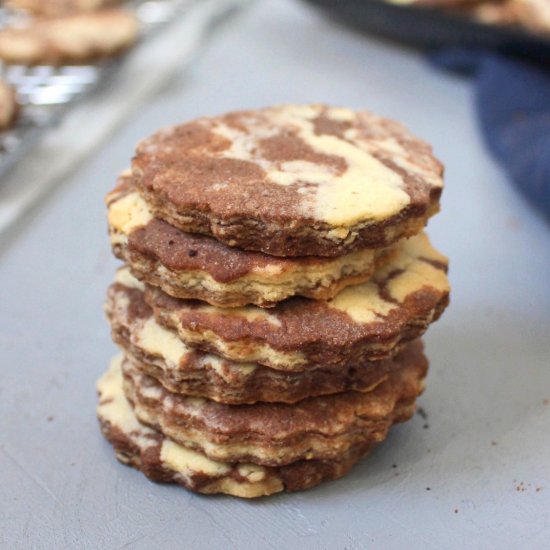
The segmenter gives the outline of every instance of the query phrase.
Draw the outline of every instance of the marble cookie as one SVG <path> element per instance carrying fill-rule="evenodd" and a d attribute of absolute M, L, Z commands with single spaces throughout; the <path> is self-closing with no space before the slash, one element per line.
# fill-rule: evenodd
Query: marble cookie
<path fill-rule="evenodd" d="M 283 105 L 252 111 L 235 112 L 216 117 L 206 117 L 160 131 L 139 144 L 132 162 L 132 170 L 138 189 L 156 216 L 185 231 L 211 235 L 228 245 L 278 256 L 339 256 L 347 252 L 368 248 L 381 248 L 420 231 L 429 217 L 438 211 L 442 185 L 443 166 L 433 156 L 430 146 L 415 137 L 400 124 L 365 111 L 360 112 L 321 105 Z"/>
<path fill-rule="evenodd" d="M 319 299 L 330 299 L 345 287 L 368 280 L 377 265 L 392 255 L 390 250 L 360 250 L 335 258 L 309 256 L 289 258 L 281 258 L 230 247 L 209 236 L 187 233 L 153 216 L 146 203 L 133 188 L 130 175 L 124 174 L 119 179 L 119 184 L 107 197 L 109 231 L 114 254 L 128 264 L 135 276 L 147 283 L 158 287 L 174 297 L 202 300 L 219 307 L 237 307 L 251 304 L 269 308 L 280 301 L 296 295 Z"/>
<path fill-rule="evenodd" d="M 122 387 L 122 376 L 119 357 L 97 383 L 99 398 L 97 413 L 101 429 L 106 438 L 113 446 L 118 460 L 141 471 L 150 479 L 157 482 L 176 483 L 190 490 L 205 494 L 221 493 L 244 498 L 255 498 L 285 491 L 295 491 L 308 489 L 324 481 L 341 478 L 363 457 L 372 449 L 369 445 L 356 446 L 334 461 L 306 460 L 275 468 L 249 464 L 229 463 L 211 460 L 203 454 L 180 445 L 169 439 L 159 432 L 139 422 L 125 396 Z"/>
<path fill-rule="evenodd" d="M 341 368 L 392 357 L 404 343 L 420 337 L 430 324 L 440 316 L 449 302 L 449 283 L 446 275 L 447 259 L 434 249 L 424 234 L 399 242 L 390 260 L 375 271 L 368 283 L 347 287 L 329 302 L 311 300 L 304 298 L 293 298 L 267 310 L 253 306 L 229 309 L 222 309 L 195 301 L 176 299 L 153 287 L 146 287 L 145 296 L 159 323 L 177 331 L 181 339 L 187 344 L 232 360 L 259 364 L 285 371 L 303 371 L 322 364 L 325 368 Z"/>
<path fill-rule="evenodd" d="M 279 466 L 302 460 L 336 460 L 356 446 L 371 446 L 385 439 L 388 431 L 394 423 L 406 420 L 414 414 L 416 397 L 423 391 L 428 364 L 420 349 L 403 360 L 401 368 L 390 373 L 384 381 L 372 390 L 364 392 L 350 391 L 327 396 L 311 397 L 294 404 L 260 402 L 250 405 L 227 405 L 201 398 L 191 397 L 167 391 L 157 380 L 138 371 L 130 361 L 123 360 L 124 390 L 139 420 L 161 432 L 169 438 L 214 460 L 229 462 L 252 463 L 269 466 Z"/>
<path fill-rule="evenodd" d="M 145 302 L 141 283 L 131 276 L 127 268 L 122 268 L 117 273 L 115 282 L 109 289 L 105 310 L 111 326 L 113 340 L 121 347 L 136 369 L 155 378 L 168 390 L 190 396 L 203 397 L 226 404 L 250 404 L 258 401 L 294 403 L 308 397 L 353 390 L 364 391 L 371 390 L 384 381 L 392 371 L 400 369 L 421 347 L 419 340 L 406 346 L 402 352 L 393 358 L 339 369 L 326 369 L 321 365 L 303 372 L 283 372 L 253 363 L 239 363 L 193 349 L 184 344 L 174 331 L 161 326 L 155 320 L 152 310 Z"/>

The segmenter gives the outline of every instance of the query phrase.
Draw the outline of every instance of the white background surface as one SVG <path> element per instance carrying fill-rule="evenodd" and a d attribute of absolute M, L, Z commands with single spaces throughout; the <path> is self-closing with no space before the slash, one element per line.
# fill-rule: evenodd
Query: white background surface
<path fill-rule="evenodd" d="M 256 5 L 225 28 L 194 67 L 145 108 L 94 157 L 52 194 L 3 242 L 0 251 L 0 548 L 283 548 L 288 549 L 439 548 L 550 548 L 550 429 L 550 331 L 550 227 L 533 213 L 486 154 L 477 131 L 469 82 L 431 70 L 421 56 L 329 23 L 308 7 L 291 1 L 271 0 Z M 137 472 L 116 462 L 110 446 L 100 436 L 95 417 L 95 382 L 115 351 L 100 307 L 117 262 L 110 256 L 102 198 L 129 160 L 136 141 L 162 126 L 199 115 L 288 101 L 301 102 L 321 101 L 353 107 L 366 107 L 404 122 L 416 133 L 432 142 L 448 169 L 442 211 L 427 228 L 435 244 L 451 258 L 452 305 L 425 338 L 432 368 L 421 404 L 428 414 L 396 428 L 386 442 L 344 479 L 304 493 L 281 495 L 254 502 L 193 495 L 178 487 L 154 485 Z"/>

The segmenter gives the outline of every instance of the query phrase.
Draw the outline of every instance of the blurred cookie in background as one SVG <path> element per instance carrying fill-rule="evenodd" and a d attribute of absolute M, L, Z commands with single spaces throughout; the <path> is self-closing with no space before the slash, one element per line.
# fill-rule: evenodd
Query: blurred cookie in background
<path fill-rule="evenodd" d="M 134 15 L 124 10 L 112 9 L 48 19 L 29 20 L 16 27 L 6 27 L 0 31 L 0 59 L 8 64 L 34 65 L 45 64 L 57 65 L 68 64 L 80 64 L 115 56 L 125 51 L 138 39 L 138 21 Z"/>
<path fill-rule="evenodd" d="M 508 2 L 504 2 L 501 0 L 494 0 L 496 1 L 481 2 L 472 6 L 464 12 L 479 22 L 486 24 L 499 25 L 510 25 L 516 23 L 516 17 L 514 11 Z"/>
<path fill-rule="evenodd" d="M 0 80 L 0 131 L 8 128 L 12 126 L 16 119 L 19 111 L 19 107 L 16 96 L 15 90 L 8 84 Z"/>
<path fill-rule="evenodd" d="M 25 10 L 35 15 L 48 17 L 64 15 L 86 11 L 91 11 L 110 6 L 120 4 L 125 0 L 7 0 L 6 4 L 9 8 Z"/>
<path fill-rule="evenodd" d="M 544 34 L 550 34 L 550 0 L 508 0 L 513 9 L 517 22 L 526 28 L 534 32 Z"/>
<path fill-rule="evenodd" d="M 489 0 L 487 1 L 479 1 L 472 5 L 463 5 L 456 8 L 456 11 L 467 15 L 479 22 L 486 24 L 521 27 L 524 30 L 539 34 L 550 33 L 550 0 Z"/>
<path fill-rule="evenodd" d="M 439 9 L 452 14 L 466 16 L 480 23 L 499 26 L 515 26 L 537 34 L 550 34 L 550 0 L 384 0 L 394 5 L 428 8 Z"/>

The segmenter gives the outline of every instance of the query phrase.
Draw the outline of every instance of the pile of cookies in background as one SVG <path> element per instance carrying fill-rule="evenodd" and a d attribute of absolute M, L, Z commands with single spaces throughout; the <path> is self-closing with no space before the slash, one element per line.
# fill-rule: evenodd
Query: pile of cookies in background
<path fill-rule="evenodd" d="M 550 2 L 546 0 L 385 0 L 391 3 L 402 5 L 407 5 L 431 8 L 439 8 L 449 13 L 469 17 L 481 23 L 493 25 L 500 25 L 520 28 L 529 32 L 541 35 L 550 35 Z"/>
<path fill-rule="evenodd" d="M 0 6 L 0 176 L 29 151 L 38 136 L 45 132 L 61 119 L 68 107 L 107 82 L 118 73 L 125 62 L 125 53 L 138 43 L 145 43 L 160 30 L 167 27 L 190 11 L 196 5 L 188 0 L 156 0 L 125 2 L 121 0 L 9 0 Z"/>
<path fill-rule="evenodd" d="M 4 5 L 3 24 L 0 30 L 0 61 L 5 65 L 37 66 L 42 65 L 78 65 L 97 61 L 115 56 L 125 51 L 138 39 L 138 20 L 132 12 L 118 8 L 104 9 L 109 4 L 119 4 L 123 2 L 103 0 L 9 0 Z M 0 82 L 0 129 L 7 129 L 15 123 L 19 109 L 15 87 L 5 82 Z"/>
<path fill-rule="evenodd" d="M 199 493 L 224 493 L 248 498 L 310 488 L 324 481 L 340 478 L 385 438 L 392 425 L 411 418 L 429 366 L 419 338 L 448 305 L 447 259 L 433 248 L 423 230 L 428 218 L 439 210 L 443 167 L 432 155 L 431 148 L 395 122 L 368 113 L 317 105 L 287 105 L 204 118 L 160 131 L 139 144 L 130 169 L 123 173 L 106 199 L 110 239 L 115 256 L 124 261 L 110 287 L 105 308 L 115 342 L 122 350 L 98 383 L 100 426 L 120 461 L 137 468 L 152 480 L 177 483 Z"/>

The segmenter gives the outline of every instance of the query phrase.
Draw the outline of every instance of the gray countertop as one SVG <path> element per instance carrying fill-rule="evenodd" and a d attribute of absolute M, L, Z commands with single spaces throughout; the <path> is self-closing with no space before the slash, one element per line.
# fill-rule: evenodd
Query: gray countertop
<path fill-rule="evenodd" d="M 75 174 L 54 191 L 9 236 L 0 249 L 0 369 L 0 548 L 289 548 L 310 549 L 417 548 L 550 548 L 550 228 L 528 207 L 488 155 L 480 139 L 472 106 L 472 88 L 467 81 L 432 70 L 421 56 L 334 25 L 301 3 L 274 0 L 258 3 L 222 30 L 190 71 L 175 80 Z M 249 502 L 225 497 L 200 497 L 177 487 L 152 484 L 139 473 L 118 463 L 99 432 L 95 416 L 95 382 L 115 351 L 100 306 L 116 265 L 108 246 L 103 198 L 119 171 L 127 165 L 136 141 L 161 126 L 200 115 L 275 103 L 314 101 L 367 108 L 400 120 L 432 143 L 448 169 L 442 211 L 428 226 L 433 242 L 451 258 L 452 305 L 425 337 L 432 368 L 421 404 L 427 415 L 395 428 L 387 441 L 345 479 L 305 492 Z"/>

